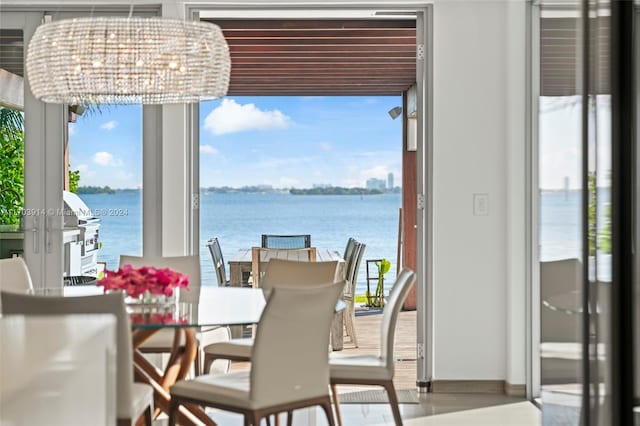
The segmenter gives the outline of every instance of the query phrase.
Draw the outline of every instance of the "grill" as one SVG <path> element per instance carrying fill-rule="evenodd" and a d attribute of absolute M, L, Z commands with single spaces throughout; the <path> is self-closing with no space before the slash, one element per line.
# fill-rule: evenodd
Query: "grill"
<path fill-rule="evenodd" d="M 65 191 L 63 195 L 64 205 L 64 230 L 78 230 L 80 231 L 78 240 L 67 243 L 69 247 L 65 246 L 65 276 L 97 276 L 98 271 L 97 264 L 97 256 L 100 246 L 99 227 L 100 229 L 100 219 L 94 216 L 88 206 L 76 194 Z"/>

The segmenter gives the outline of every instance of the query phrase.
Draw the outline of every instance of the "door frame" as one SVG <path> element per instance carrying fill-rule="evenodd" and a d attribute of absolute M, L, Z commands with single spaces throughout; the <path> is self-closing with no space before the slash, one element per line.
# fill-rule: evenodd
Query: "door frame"
<path fill-rule="evenodd" d="M 184 15 L 188 19 L 198 19 L 201 12 L 225 12 L 224 17 L 229 18 L 232 13 L 239 13 L 238 17 L 246 18 L 249 11 L 260 11 L 263 18 L 292 18 L 286 14 L 292 12 L 304 13 L 315 12 L 314 18 L 323 19 L 322 12 L 332 12 L 331 18 L 336 18 L 335 12 L 380 9 L 389 9 L 395 11 L 405 11 L 416 14 L 416 46 L 422 45 L 422 52 L 417 52 L 416 59 L 417 107 L 417 146 L 416 189 L 417 195 L 416 216 L 417 230 L 416 247 L 417 265 L 416 269 L 417 311 L 417 378 L 416 383 L 420 392 L 425 392 L 431 388 L 433 369 L 433 241 L 432 235 L 433 225 L 433 71 L 433 5 L 425 2 L 421 5 L 411 1 L 401 0 L 386 3 L 382 2 L 358 3 L 345 2 L 339 5 L 331 2 L 320 2 L 311 6 L 295 1 L 273 5 L 248 5 L 239 0 L 232 0 L 219 4 L 185 4 Z M 197 134 L 199 113 L 196 104 L 190 114 L 191 123 L 187 125 L 190 133 L 189 139 L 192 146 L 190 150 L 189 174 L 191 182 L 199 182 L 198 141 Z M 196 193 L 195 200 L 192 204 L 191 233 L 192 248 L 200 239 L 197 216 L 199 212 Z"/>

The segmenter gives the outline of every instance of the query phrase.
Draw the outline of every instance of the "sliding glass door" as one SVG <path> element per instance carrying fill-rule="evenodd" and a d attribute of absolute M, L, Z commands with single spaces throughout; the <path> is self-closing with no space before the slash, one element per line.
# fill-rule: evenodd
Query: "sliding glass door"
<path fill-rule="evenodd" d="M 634 191 L 638 200 L 638 176 L 631 174 L 640 159 L 633 145 L 634 104 L 640 107 L 640 100 L 632 98 L 632 77 L 638 75 L 621 59 L 631 56 L 631 2 L 587 1 L 560 2 L 548 0 L 540 3 L 533 28 L 540 28 L 534 36 L 539 49 L 539 56 L 534 58 L 540 79 L 532 85 L 539 88 L 537 119 L 537 147 L 538 171 L 536 202 L 539 208 L 537 227 L 539 250 L 534 259 L 539 267 L 539 324 L 540 336 L 539 343 L 540 390 L 544 425 L 596 425 L 631 424 L 632 411 L 630 401 L 638 396 L 638 317 L 633 323 L 633 306 L 638 309 L 638 258 L 633 259 L 632 237 L 639 241 L 637 206 L 632 205 Z M 630 375 L 635 360 L 636 376 Z M 636 276 L 631 275 L 635 263 Z"/>

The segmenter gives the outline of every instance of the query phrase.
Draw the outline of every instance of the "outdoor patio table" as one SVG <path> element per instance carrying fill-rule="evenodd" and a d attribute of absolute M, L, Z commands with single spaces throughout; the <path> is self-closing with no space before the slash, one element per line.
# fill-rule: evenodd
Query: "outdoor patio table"
<path fill-rule="evenodd" d="M 228 260 L 230 277 L 229 282 L 230 287 L 237 286 L 247 285 L 250 274 L 252 270 L 252 249 L 241 249 L 232 258 Z M 339 351 L 343 349 L 343 312 L 336 312 L 331 329 L 331 346 L 334 351 Z M 324 248 L 316 248 L 316 262 L 331 261 L 339 261 L 338 270 L 338 276 L 344 278 L 345 274 L 345 261 L 339 252 Z M 284 260 L 303 261 L 307 261 L 307 258 L 297 258 L 301 253 L 295 250 L 291 250 L 290 255 Z M 287 253 L 287 250 L 277 250 L 281 256 Z M 269 262 L 267 258 L 261 259 L 261 262 Z"/>
<path fill-rule="evenodd" d="M 250 274 L 252 270 L 252 252 L 250 248 L 240 250 L 228 261 L 229 267 L 229 286 L 238 286 L 247 285 Z M 316 248 L 316 261 L 320 262 L 325 261 L 340 261 L 339 268 L 344 269 L 344 259 L 337 251 L 323 248 Z M 306 258 L 298 258 L 301 253 L 295 250 L 291 250 L 290 255 L 284 260 L 302 261 L 306 261 Z M 282 249 L 277 251 L 281 256 L 287 253 L 287 249 Z M 260 262 L 268 262 L 269 259 L 263 258 Z"/>

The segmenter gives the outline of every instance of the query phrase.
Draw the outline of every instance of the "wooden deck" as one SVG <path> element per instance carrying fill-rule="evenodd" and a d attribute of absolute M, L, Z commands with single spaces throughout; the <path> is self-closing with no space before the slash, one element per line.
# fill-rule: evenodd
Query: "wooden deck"
<path fill-rule="evenodd" d="M 406 311 L 399 314 L 396 332 L 395 357 L 396 358 L 394 383 L 397 389 L 412 389 L 416 387 L 416 315 L 416 311 Z M 344 348 L 342 352 L 346 354 L 379 354 L 380 340 L 380 325 L 382 318 L 382 313 L 358 312 L 356 315 L 355 324 L 359 345 L 358 349 L 349 341 L 349 337 L 345 336 Z M 249 363 L 233 363 L 230 370 L 248 369 Z M 351 387 L 341 386 L 339 392 L 352 390 Z"/>
<path fill-rule="evenodd" d="M 416 321 L 416 311 L 399 312 L 396 332 L 395 349 L 394 353 L 396 361 L 394 383 L 397 389 L 416 388 L 416 349 L 417 344 Z M 380 342 L 380 325 L 382 318 L 382 313 L 356 312 L 355 324 L 359 347 L 355 348 L 346 335 L 343 353 L 348 354 L 379 354 Z"/>

